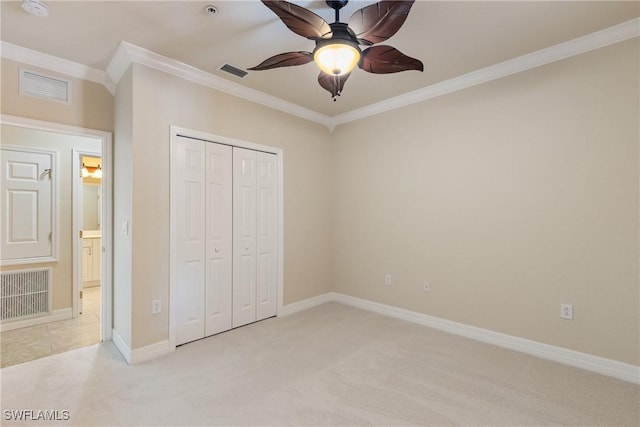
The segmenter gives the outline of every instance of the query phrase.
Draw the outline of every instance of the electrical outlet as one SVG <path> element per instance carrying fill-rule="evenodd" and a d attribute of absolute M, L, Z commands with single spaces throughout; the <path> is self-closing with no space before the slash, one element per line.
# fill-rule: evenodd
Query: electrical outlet
<path fill-rule="evenodd" d="M 152 303 L 152 308 L 151 313 L 154 314 L 158 314 L 160 313 L 162 308 L 161 305 L 161 301 L 159 300 L 153 300 Z"/>
<path fill-rule="evenodd" d="M 569 320 L 573 320 L 573 306 L 569 304 L 561 304 L 560 316 L 562 319 Z"/>
<path fill-rule="evenodd" d="M 423 285 L 423 292 L 430 292 L 430 283 L 428 282 L 424 282 Z"/>
<path fill-rule="evenodd" d="M 391 274 L 386 274 L 385 277 L 385 285 L 391 286 L 392 284 L 392 278 Z"/>

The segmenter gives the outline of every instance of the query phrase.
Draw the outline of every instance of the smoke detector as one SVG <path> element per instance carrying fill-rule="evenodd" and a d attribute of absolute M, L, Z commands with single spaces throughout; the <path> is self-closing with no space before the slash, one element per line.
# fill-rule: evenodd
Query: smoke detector
<path fill-rule="evenodd" d="M 40 0 L 21 0 L 21 7 L 28 13 L 35 16 L 43 17 L 47 17 L 49 14 L 49 8 L 47 4 Z"/>

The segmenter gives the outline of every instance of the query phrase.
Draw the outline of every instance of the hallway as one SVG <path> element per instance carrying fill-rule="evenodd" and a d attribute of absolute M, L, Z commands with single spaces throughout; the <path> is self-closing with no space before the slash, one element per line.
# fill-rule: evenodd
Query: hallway
<path fill-rule="evenodd" d="M 100 293 L 101 287 L 84 288 L 83 294 L 84 298 L 84 312 L 75 319 L 72 319 L 7 331 L 0 334 L 0 345 L 1 349 L 0 368 L 14 365 L 83 347 L 99 343 L 100 339 Z"/>

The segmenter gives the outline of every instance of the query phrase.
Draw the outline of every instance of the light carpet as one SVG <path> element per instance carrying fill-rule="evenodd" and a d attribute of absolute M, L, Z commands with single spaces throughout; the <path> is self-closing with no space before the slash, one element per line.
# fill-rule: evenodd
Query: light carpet
<path fill-rule="evenodd" d="M 167 426 L 188 425 L 290 425 L 355 426 L 365 425 L 474 426 L 635 426 L 640 424 L 640 387 L 633 384 L 336 303 L 328 303 L 290 316 L 270 319 L 183 346 L 167 356 L 129 367 L 111 343 L 105 343 L 1 369 L 3 425 L 137 425 Z M 69 420 L 52 422 L 17 422 L 7 419 L 6 410 L 68 410 Z"/>

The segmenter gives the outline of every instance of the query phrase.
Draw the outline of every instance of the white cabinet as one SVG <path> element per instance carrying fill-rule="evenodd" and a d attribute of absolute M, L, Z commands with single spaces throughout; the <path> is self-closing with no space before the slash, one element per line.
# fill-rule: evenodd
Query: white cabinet
<path fill-rule="evenodd" d="M 96 286 L 100 285 L 101 275 L 101 238 L 82 238 L 82 278 L 84 287 Z"/>
<path fill-rule="evenodd" d="M 276 155 L 181 137 L 177 137 L 173 152 L 172 209 L 172 244 L 174 248 L 172 263 L 175 302 L 174 309 L 176 345 L 195 340 L 269 317 L 276 315 L 277 255 Z"/>

